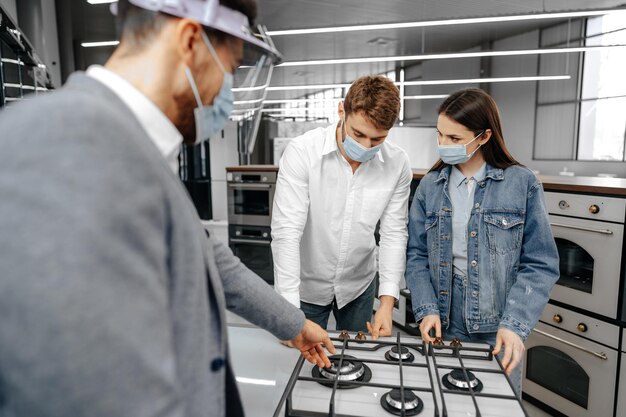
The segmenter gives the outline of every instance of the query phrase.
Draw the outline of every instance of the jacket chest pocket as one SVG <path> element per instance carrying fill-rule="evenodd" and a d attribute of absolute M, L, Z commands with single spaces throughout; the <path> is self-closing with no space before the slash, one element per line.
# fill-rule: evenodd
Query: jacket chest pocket
<path fill-rule="evenodd" d="M 500 213 L 485 213 L 484 216 L 488 246 L 490 250 L 499 253 L 507 253 L 519 249 L 522 243 L 524 226 L 524 217 L 523 213 L 505 212 Z"/>

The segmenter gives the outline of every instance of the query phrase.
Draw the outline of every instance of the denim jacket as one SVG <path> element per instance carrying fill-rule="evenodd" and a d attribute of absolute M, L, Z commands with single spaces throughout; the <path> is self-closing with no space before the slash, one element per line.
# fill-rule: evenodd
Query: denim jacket
<path fill-rule="evenodd" d="M 556 246 L 550 227 L 541 184 L 530 170 L 518 165 L 501 170 L 487 165 L 485 178 L 477 184 L 468 227 L 468 285 L 466 295 L 466 326 L 470 333 L 495 332 L 502 327 L 512 330 L 525 340 L 538 320 L 549 298 L 550 291 L 559 276 L 559 260 Z M 418 322 L 426 315 L 439 314 L 444 328 L 448 328 L 453 267 L 452 260 L 452 207 L 448 190 L 448 182 L 451 166 L 446 166 L 439 171 L 428 173 L 421 181 L 414 197 L 409 216 L 409 239 L 407 251 L 406 283 L 410 291 L 414 315 Z"/>

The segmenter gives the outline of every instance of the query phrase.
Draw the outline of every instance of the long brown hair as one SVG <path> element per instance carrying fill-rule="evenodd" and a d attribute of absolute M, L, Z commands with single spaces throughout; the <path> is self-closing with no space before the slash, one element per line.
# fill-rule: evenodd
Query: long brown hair
<path fill-rule="evenodd" d="M 447 116 L 469 129 L 476 135 L 488 129 L 492 131 L 491 138 L 481 148 L 484 159 L 490 166 L 503 169 L 515 165 L 522 165 L 514 159 L 506 147 L 502 131 L 499 110 L 493 98 L 483 90 L 475 88 L 468 88 L 456 92 L 447 97 L 445 101 L 438 107 L 438 114 Z M 438 171 L 447 165 L 440 158 L 429 171 Z"/>

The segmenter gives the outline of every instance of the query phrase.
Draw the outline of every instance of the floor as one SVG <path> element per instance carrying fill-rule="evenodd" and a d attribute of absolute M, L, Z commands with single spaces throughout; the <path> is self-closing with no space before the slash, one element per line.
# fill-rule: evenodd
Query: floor
<path fill-rule="evenodd" d="M 524 406 L 525 407 L 529 417 L 552 417 L 552 415 L 547 413 L 533 405 L 523 400 Z M 249 323 L 242 318 L 232 313 L 227 312 L 227 323 L 232 324 L 238 324 Z M 335 318 L 331 315 L 328 325 L 328 329 L 334 329 L 336 325 Z M 402 335 L 408 334 L 401 329 L 394 326 L 394 335 L 398 332 Z"/>

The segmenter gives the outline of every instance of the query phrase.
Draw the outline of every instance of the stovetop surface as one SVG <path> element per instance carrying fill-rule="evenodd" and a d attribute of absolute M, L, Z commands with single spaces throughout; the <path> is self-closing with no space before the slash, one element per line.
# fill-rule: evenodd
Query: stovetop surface
<path fill-rule="evenodd" d="M 345 343 L 336 332 L 329 332 L 337 349 L 336 364 L 344 354 L 342 365 L 346 365 L 345 360 L 364 364 L 372 372 L 370 381 L 335 382 L 332 374 L 328 377 L 321 376 L 317 368 L 301 358 L 298 362 L 274 416 L 308 417 L 345 416 L 375 417 L 402 415 L 401 407 L 394 413 L 386 410 L 381 403 L 387 400 L 383 397 L 393 389 L 398 389 L 405 399 L 416 394 L 424 408 L 414 416 L 455 416 L 514 417 L 526 415 L 521 403 L 516 397 L 497 359 L 490 353 L 491 349 L 488 345 L 464 343 L 461 348 L 452 348 L 447 341 L 444 346 L 423 346 L 421 338 L 406 336 L 387 337 L 374 341 L 355 341 L 353 332 Z M 473 380 L 468 371 L 475 375 L 481 383 L 481 392 L 458 391 L 447 388 L 441 381 L 454 369 L 460 369 L 466 377 Z M 407 349 L 413 355 L 414 361 L 390 361 L 384 356 L 392 347 L 398 345 Z M 405 409 L 405 415 L 412 415 L 409 409 Z M 327 385 L 322 385 L 319 381 L 325 381 Z"/>

